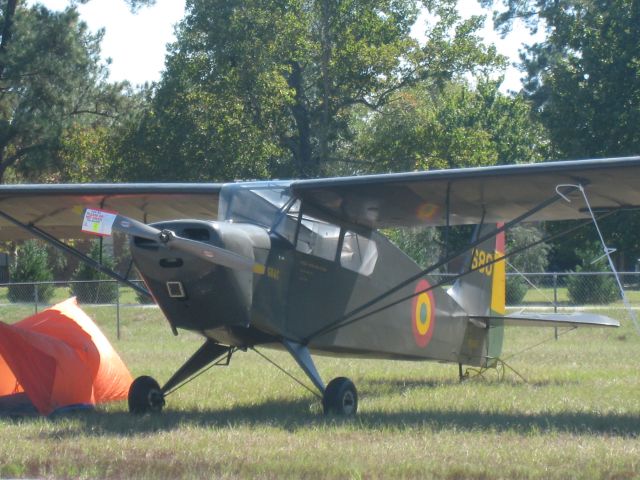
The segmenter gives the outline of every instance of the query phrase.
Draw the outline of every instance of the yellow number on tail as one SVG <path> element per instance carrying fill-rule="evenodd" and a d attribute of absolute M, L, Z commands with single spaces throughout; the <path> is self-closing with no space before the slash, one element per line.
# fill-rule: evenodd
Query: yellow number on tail
<path fill-rule="evenodd" d="M 476 270 L 490 277 L 493 273 L 493 265 L 494 255 L 478 249 L 474 249 L 474 252 L 472 260 L 472 270 Z"/>

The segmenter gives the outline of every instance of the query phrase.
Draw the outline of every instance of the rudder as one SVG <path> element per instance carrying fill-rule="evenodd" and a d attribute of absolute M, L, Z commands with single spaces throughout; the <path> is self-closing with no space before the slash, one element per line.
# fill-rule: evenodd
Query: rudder
<path fill-rule="evenodd" d="M 463 347 L 467 357 L 480 357 L 486 359 L 485 366 L 491 366 L 495 364 L 495 359 L 501 354 L 503 339 L 503 322 L 495 318 L 505 315 L 506 267 L 505 260 L 495 261 L 505 255 L 505 234 L 502 232 L 497 235 L 486 240 L 472 249 L 463 271 L 474 270 L 457 279 L 449 291 L 450 296 L 467 312 L 470 317 L 491 317 L 488 333 L 486 328 L 470 323 Z M 474 234 L 474 239 L 479 238 L 494 230 L 497 225 L 479 225 Z M 500 228 L 503 224 L 498 224 L 496 228 Z"/>

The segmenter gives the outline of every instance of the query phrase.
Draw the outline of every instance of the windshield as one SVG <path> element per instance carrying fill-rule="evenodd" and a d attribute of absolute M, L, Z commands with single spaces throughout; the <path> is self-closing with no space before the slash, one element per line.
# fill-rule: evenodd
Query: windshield
<path fill-rule="evenodd" d="M 255 183 L 232 184 L 224 185 L 221 190 L 218 216 L 219 220 L 257 224 L 268 228 L 272 227 L 281 216 L 281 211 L 291 199 L 288 182 L 257 182 Z"/>

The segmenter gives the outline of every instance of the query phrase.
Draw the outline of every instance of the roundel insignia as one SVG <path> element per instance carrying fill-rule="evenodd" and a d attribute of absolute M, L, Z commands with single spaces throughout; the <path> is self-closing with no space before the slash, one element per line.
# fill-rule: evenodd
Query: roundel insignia
<path fill-rule="evenodd" d="M 424 220 L 431 220 L 438 212 L 438 206 L 433 204 L 425 203 L 420 205 L 417 211 L 417 215 L 419 219 Z"/>
<path fill-rule="evenodd" d="M 435 324 L 435 303 L 432 290 L 424 291 L 431 287 L 427 280 L 422 279 L 417 284 L 414 291 L 415 294 L 412 302 L 412 328 L 415 341 L 418 346 L 424 347 L 428 344 L 432 337 Z"/>

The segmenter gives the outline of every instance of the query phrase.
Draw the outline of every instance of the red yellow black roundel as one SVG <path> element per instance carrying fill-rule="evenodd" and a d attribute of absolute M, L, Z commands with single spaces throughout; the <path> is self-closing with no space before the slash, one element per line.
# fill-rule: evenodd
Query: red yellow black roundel
<path fill-rule="evenodd" d="M 422 279 L 417 284 L 414 291 L 417 294 L 413 297 L 412 306 L 412 328 L 415 340 L 418 346 L 424 347 L 428 344 L 432 337 L 435 324 L 435 303 L 432 290 L 424 291 L 430 288 L 430 284 L 426 280 Z"/>

